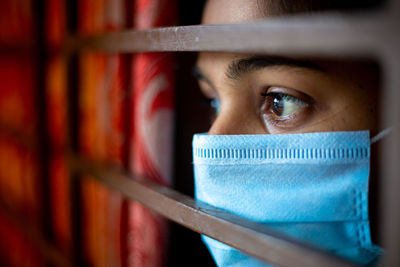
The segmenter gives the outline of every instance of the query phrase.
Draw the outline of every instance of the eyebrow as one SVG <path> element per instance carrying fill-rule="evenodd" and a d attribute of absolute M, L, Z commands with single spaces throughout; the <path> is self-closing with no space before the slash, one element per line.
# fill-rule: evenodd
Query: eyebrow
<path fill-rule="evenodd" d="M 325 71 L 322 67 L 310 61 L 300 60 L 290 58 L 273 56 L 255 56 L 236 60 L 230 63 L 226 71 L 226 76 L 233 80 L 237 80 L 245 74 L 264 68 L 269 67 L 279 67 L 300 68 L 317 71 Z"/>
<path fill-rule="evenodd" d="M 229 64 L 225 74 L 229 78 L 233 80 L 237 80 L 245 74 L 264 68 L 269 67 L 280 67 L 299 68 L 317 71 L 325 72 L 326 70 L 317 64 L 313 62 L 304 60 L 299 60 L 290 58 L 275 56 L 252 56 L 252 57 L 235 60 Z M 192 74 L 197 80 L 204 81 L 213 87 L 212 83 L 202 72 L 200 68 L 197 65 L 192 68 Z"/>

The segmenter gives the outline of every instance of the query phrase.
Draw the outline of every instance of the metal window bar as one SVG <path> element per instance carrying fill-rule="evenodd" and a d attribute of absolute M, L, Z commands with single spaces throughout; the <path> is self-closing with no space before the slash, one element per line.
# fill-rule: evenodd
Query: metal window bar
<path fill-rule="evenodd" d="M 88 50 L 94 50 L 106 52 L 143 52 L 166 51 L 221 51 L 284 54 L 296 54 L 306 56 L 312 55 L 335 56 L 377 56 L 387 48 L 387 41 L 392 40 L 393 25 L 381 14 L 353 16 L 333 13 L 329 15 L 311 16 L 299 16 L 271 19 L 248 24 L 205 25 L 159 28 L 141 31 L 133 30 L 83 37 L 73 37 L 68 40 L 67 47 L 71 49 Z"/>
<path fill-rule="evenodd" d="M 387 254 L 384 258 L 383 266 L 400 266 L 400 235 L 398 227 L 400 223 L 400 213 L 397 207 L 397 192 L 400 187 L 398 159 L 400 159 L 400 121 L 398 117 L 400 113 L 400 106 L 396 101 L 400 101 L 400 36 L 396 34 L 400 19 L 400 1 L 390 1 L 385 9 L 375 13 L 355 16 L 334 14 L 321 16 L 297 16 L 290 18 L 283 18 L 250 24 L 202 26 L 174 27 L 141 31 L 127 31 L 82 38 L 71 36 L 66 44 L 67 55 L 72 56 L 80 50 L 97 50 L 109 52 L 184 51 L 226 51 L 283 54 L 310 56 L 349 57 L 373 57 L 380 61 L 384 71 L 383 98 L 384 111 L 381 119 L 387 125 L 391 125 L 393 130 L 391 142 L 386 142 L 380 159 L 382 168 L 381 178 L 383 182 L 381 194 L 381 216 L 384 222 L 381 229 Z M 170 219 L 200 233 L 208 235 L 262 259 L 284 266 L 322 266 L 347 266 L 351 263 L 286 238 L 254 223 L 196 201 L 171 189 L 148 183 L 139 182 L 130 178 L 125 174 L 107 167 L 86 162 L 73 153 L 71 157 L 71 170 L 75 173 L 89 173 L 129 198 L 140 202 Z M 73 180 L 80 176 L 73 176 Z"/>

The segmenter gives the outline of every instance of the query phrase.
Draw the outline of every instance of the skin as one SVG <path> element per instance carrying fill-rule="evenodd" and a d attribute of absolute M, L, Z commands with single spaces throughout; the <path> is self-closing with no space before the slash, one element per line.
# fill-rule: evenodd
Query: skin
<path fill-rule="evenodd" d="M 341 61 L 331 61 L 327 60 L 279 57 L 267 57 L 251 55 L 228 53 L 200 53 L 197 62 L 198 77 L 201 90 L 209 98 L 218 100 L 220 104 L 220 110 L 213 121 L 209 133 L 214 135 L 229 134 L 269 134 L 338 131 L 370 130 L 372 135 L 377 133 L 377 113 L 379 77 L 376 65 L 367 62 Z M 202 24 L 238 23 L 248 22 L 274 16 L 262 0 L 211 0 L 207 2 L 203 16 Z M 238 68 L 239 62 L 252 67 L 244 67 Z M 233 74 L 232 69 L 236 70 Z"/>

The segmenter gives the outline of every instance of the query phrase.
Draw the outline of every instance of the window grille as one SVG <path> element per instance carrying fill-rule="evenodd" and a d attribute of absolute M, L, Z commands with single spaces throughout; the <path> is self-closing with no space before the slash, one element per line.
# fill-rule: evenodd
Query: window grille
<path fill-rule="evenodd" d="M 139 176 L 93 161 L 83 159 L 77 149 L 77 110 L 78 102 L 77 88 L 78 78 L 75 70 L 78 63 L 78 53 L 85 51 L 95 51 L 105 53 L 170 52 L 209 51 L 225 51 L 245 53 L 273 54 L 303 56 L 372 58 L 381 64 L 383 71 L 383 111 L 381 117 L 382 123 L 392 126 L 392 136 L 390 142 L 385 142 L 380 157 L 382 186 L 380 196 L 382 225 L 380 231 L 383 237 L 386 253 L 383 259 L 383 266 L 400 266 L 400 231 L 400 211 L 398 207 L 398 191 L 400 187 L 399 170 L 400 148 L 400 105 L 396 102 L 400 101 L 400 36 L 397 29 L 400 24 L 400 1 L 387 1 L 385 6 L 377 10 L 358 14 L 342 14 L 332 13 L 310 16 L 300 15 L 266 20 L 248 24 L 222 25 L 203 25 L 160 28 L 145 30 L 125 30 L 97 35 L 81 37 L 72 31 L 77 28 L 70 19 L 69 25 L 70 33 L 63 49 L 67 60 L 68 68 L 69 137 L 68 158 L 71 177 L 72 221 L 75 248 L 72 263 L 68 260 L 36 233 L 32 233 L 28 226 L 21 226 L 36 243 L 53 264 L 67 266 L 81 263 L 81 232 L 79 223 L 80 205 L 80 182 L 87 174 L 131 200 L 137 201 L 159 214 L 198 233 L 207 235 L 241 250 L 262 260 L 284 266 L 354 266 L 355 264 L 328 254 L 276 233 L 265 227 L 197 201 L 170 188 L 148 182 L 142 182 Z M 45 153 L 46 139 L 41 139 L 38 144 L 31 142 L 23 135 L 13 133 L 9 133 L 19 142 Z M 38 42 L 35 52 L 40 62 L 46 54 L 44 43 Z M 2 53 L 10 53 L 16 50 L 27 51 L 25 47 L 1 46 Z M 43 92 L 39 92 L 38 103 L 44 100 Z M 0 126 L 0 132 L 12 131 L 6 127 Z M 44 66 L 38 63 L 38 68 L 43 72 Z M 44 123 L 39 121 L 39 127 L 45 127 Z M 75 9 L 74 4 L 70 4 L 70 8 Z M 12 216 L 18 222 L 22 221 L 17 218 Z"/>

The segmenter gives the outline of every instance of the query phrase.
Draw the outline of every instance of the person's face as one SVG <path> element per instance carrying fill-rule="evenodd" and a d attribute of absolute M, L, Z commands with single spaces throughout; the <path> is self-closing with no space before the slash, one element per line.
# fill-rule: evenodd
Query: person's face
<path fill-rule="evenodd" d="M 247 54 L 221 53 L 199 53 L 197 65 L 201 90 L 208 97 L 220 101 L 220 108 L 210 129 L 208 134 L 264 134 L 318 132 L 324 131 L 371 130 L 372 134 L 376 132 L 377 103 L 378 105 L 377 93 L 379 84 L 376 66 L 365 62 L 313 60 L 275 56 L 264 56 Z M 246 22 L 264 18 L 268 12 L 259 0 L 211 0 L 207 3 L 203 17 L 203 24 Z"/>

